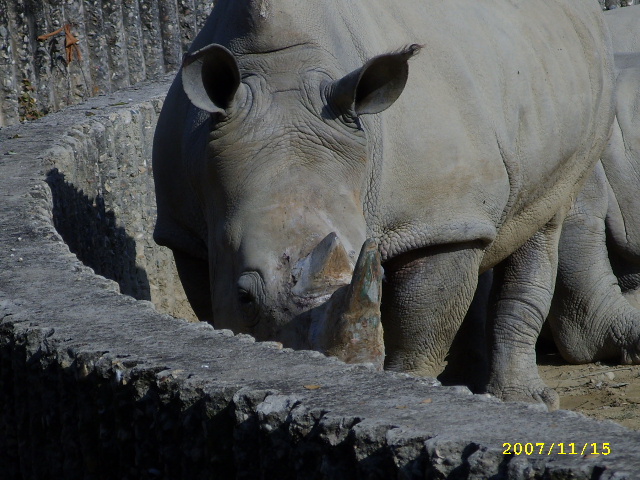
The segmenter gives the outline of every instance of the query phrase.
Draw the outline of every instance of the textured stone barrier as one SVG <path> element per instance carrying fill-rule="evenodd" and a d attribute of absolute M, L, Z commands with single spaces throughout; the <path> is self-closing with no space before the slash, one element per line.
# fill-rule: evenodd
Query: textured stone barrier
<path fill-rule="evenodd" d="M 148 153 L 154 123 L 168 85 L 167 81 L 93 99 L 32 123 L 0 129 L 0 472 L 3 479 L 112 479 L 278 478 L 321 479 L 388 478 L 605 479 L 640 478 L 640 434 L 610 422 L 598 422 L 568 411 L 546 413 L 537 406 L 503 403 L 485 396 L 473 396 L 464 388 L 434 386 L 436 381 L 378 372 L 364 366 L 348 366 L 313 352 L 294 352 L 200 324 L 179 320 L 157 311 L 150 303 L 117 292 L 131 287 L 131 294 L 151 299 L 167 312 L 178 307 L 161 299 L 172 295 L 170 288 L 154 300 L 154 286 L 173 276 L 148 238 L 153 212 Z M 98 276 L 72 253 L 54 223 L 70 243 L 89 243 L 87 259 L 117 281 Z M 536 445 L 535 454 L 503 455 L 505 442 Z M 115 245 L 122 247 L 111 260 L 105 253 Z M 106 267 L 114 258 L 120 267 Z"/>
<path fill-rule="evenodd" d="M 50 167 L 46 172 L 46 181 L 52 193 L 53 219 L 55 227 L 71 250 L 97 273 L 115 281 L 121 292 L 140 300 L 151 300 L 160 310 L 175 316 L 196 320 L 178 278 L 170 251 L 155 244 L 151 236 L 156 216 L 151 160 L 152 140 L 163 97 L 157 94 L 146 101 L 134 101 L 127 92 L 117 96 L 105 97 L 90 109 L 68 112 L 75 124 L 60 136 L 46 155 L 46 162 Z M 105 109 L 122 106 L 117 113 L 105 113 Z"/>
<path fill-rule="evenodd" d="M 112 92 L 175 70 L 179 67 L 182 55 L 205 21 L 215 2 L 210 0 L 2 0 L 0 6 L 0 126 L 15 124 L 20 120 L 31 119 L 79 102 L 95 95 Z M 68 62 L 64 32 L 40 41 L 38 37 L 54 32 L 67 24 L 71 25 L 71 32 L 78 41 L 77 45 L 81 58 L 74 56 Z"/>

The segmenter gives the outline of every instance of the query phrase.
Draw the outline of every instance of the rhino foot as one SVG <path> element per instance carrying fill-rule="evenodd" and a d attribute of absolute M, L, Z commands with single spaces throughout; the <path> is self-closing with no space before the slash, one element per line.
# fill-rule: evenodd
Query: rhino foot
<path fill-rule="evenodd" d="M 520 401 L 532 403 L 541 403 L 545 405 L 549 411 L 559 410 L 560 406 L 560 402 L 558 394 L 551 388 L 545 385 L 543 381 L 539 378 L 528 382 L 511 382 L 503 384 L 496 384 L 496 382 L 491 382 L 487 387 L 487 392 L 504 401 Z"/>
<path fill-rule="evenodd" d="M 620 356 L 620 364 L 627 365 L 636 365 L 640 364 L 640 349 L 637 344 L 634 348 L 622 348 Z"/>
<path fill-rule="evenodd" d="M 619 359 L 619 363 L 625 365 L 636 365 L 640 364 L 640 335 L 632 335 L 618 340 L 617 342 L 616 349 L 618 351 Z"/>

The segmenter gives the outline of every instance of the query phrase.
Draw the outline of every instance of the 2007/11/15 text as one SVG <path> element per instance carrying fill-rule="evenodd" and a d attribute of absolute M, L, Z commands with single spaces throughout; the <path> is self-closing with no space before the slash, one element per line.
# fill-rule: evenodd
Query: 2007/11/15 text
<path fill-rule="evenodd" d="M 611 451 L 610 445 L 607 441 L 603 443 L 586 443 L 582 444 L 570 443 L 503 443 L 503 454 L 508 455 L 550 455 L 553 453 L 563 455 L 609 455 Z"/>

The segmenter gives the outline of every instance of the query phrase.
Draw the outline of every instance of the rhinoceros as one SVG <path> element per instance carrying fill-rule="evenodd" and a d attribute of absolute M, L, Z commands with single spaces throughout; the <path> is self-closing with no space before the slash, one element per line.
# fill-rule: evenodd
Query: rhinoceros
<path fill-rule="evenodd" d="M 637 27 L 640 20 L 640 6 L 636 5 L 630 7 L 618 8 L 613 10 L 609 10 L 604 13 L 605 17 L 605 21 L 609 29 L 611 35 L 614 51 L 617 56 L 640 51 L 640 28 Z"/>
<path fill-rule="evenodd" d="M 351 361 L 377 361 L 386 368 L 427 376 L 437 374 L 473 297 L 479 273 L 498 265 L 502 288 L 494 321 L 493 363 L 489 390 L 502 398 L 545 402 L 553 409 L 558 399 L 536 374 L 534 343 L 550 305 L 555 276 L 558 236 L 565 213 L 603 151 L 613 116 L 613 67 L 609 38 L 597 3 L 560 0 L 464 0 L 442 4 L 430 1 L 220 0 L 188 52 L 165 101 L 156 130 L 153 152 L 158 214 L 154 236 L 157 243 L 171 247 L 185 290 L 197 316 L 213 325 L 299 349 L 313 349 Z"/>
<path fill-rule="evenodd" d="M 611 137 L 600 162 L 566 218 L 560 243 L 557 287 L 549 318 L 554 340 L 563 358 L 572 363 L 587 363 L 599 360 L 606 360 L 630 364 L 640 363 L 640 199 L 637 194 L 640 187 L 640 29 L 640 5 L 607 12 L 605 17 L 612 34 L 617 72 L 616 116 Z"/>

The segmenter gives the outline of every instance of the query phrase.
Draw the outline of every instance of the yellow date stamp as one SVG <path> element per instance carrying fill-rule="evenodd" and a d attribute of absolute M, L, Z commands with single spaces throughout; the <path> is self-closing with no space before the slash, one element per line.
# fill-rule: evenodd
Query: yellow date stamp
<path fill-rule="evenodd" d="M 611 453 L 610 442 L 594 443 L 577 443 L 573 442 L 569 443 L 523 443 L 519 442 L 513 443 L 504 442 L 503 445 L 503 455 L 524 455 L 528 456 L 537 455 L 548 455 L 556 454 L 563 455 L 580 455 L 584 456 L 607 455 Z"/>

